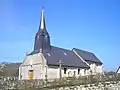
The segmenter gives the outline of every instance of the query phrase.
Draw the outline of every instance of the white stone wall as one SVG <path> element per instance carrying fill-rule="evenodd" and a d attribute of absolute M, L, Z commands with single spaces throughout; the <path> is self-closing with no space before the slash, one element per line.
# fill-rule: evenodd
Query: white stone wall
<path fill-rule="evenodd" d="M 28 72 L 29 74 L 28 69 L 27 67 L 19 67 L 19 80 L 26 79 L 24 80 L 28 79 Z"/>
<path fill-rule="evenodd" d="M 103 65 L 99 65 L 94 63 L 92 64 L 90 64 L 90 70 L 92 70 L 92 74 L 94 74 L 101 73 L 102 75 L 103 71 Z"/>
<path fill-rule="evenodd" d="M 103 65 L 99 65 L 97 68 L 98 73 L 103 73 Z"/>
<path fill-rule="evenodd" d="M 33 65 L 33 69 L 32 67 L 33 73 L 33 79 L 45 79 L 46 72 L 47 74 L 47 79 L 54 79 L 59 78 L 59 75 L 60 71 L 58 67 L 54 68 L 47 67 L 47 73 L 46 71 L 46 67 L 42 68 L 42 65 Z M 74 72 L 75 70 L 75 75 L 76 77 L 86 75 L 87 69 L 85 73 L 84 69 L 80 69 L 79 75 L 78 72 L 78 68 L 74 68 L 68 67 L 70 68 L 66 67 L 67 69 L 66 74 L 64 74 L 64 68 L 62 68 L 61 72 L 61 76 L 64 77 L 70 77 L 74 76 Z M 25 67 L 20 67 L 20 73 L 22 76 L 21 80 L 22 79 L 29 79 L 29 72 L 30 68 L 29 67 L 31 66 L 23 66 Z M 19 78 L 20 80 L 20 77 Z"/>
<path fill-rule="evenodd" d="M 28 65 L 41 64 L 45 64 L 45 62 L 46 64 L 45 59 L 42 53 L 37 53 L 37 54 L 26 56 L 25 55 L 25 60 L 24 60 L 22 65 Z"/>
<path fill-rule="evenodd" d="M 75 70 L 75 75 L 76 77 L 81 76 L 87 75 L 87 71 L 88 71 L 87 69 L 85 73 L 84 71 L 85 69 L 80 68 L 80 71 L 78 75 L 78 68 L 66 67 L 65 68 L 67 68 L 66 74 L 64 74 L 64 68 L 62 68 L 61 71 L 61 76 L 64 77 L 70 77 L 74 76 L 74 72 Z M 50 67 L 49 66 L 47 74 L 47 78 L 50 79 L 59 78 L 60 76 L 60 72 L 59 67 L 54 67 L 56 68 Z"/>
<path fill-rule="evenodd" d="M 29 79 L 29 70 L 33 70 L 33 79 L 45 79 L 46 69 L 46 60 L 42 54 L 41 53 L 37 53 L 39 54 L 36 54 L 28 56 L 25 57 L 25 60 L 24 60 L 22 65 L 20 65 L 19 70 L 19 80 L 22 79 Z M 22 78 L 20 78 L 20 75 L 22 75 Z"/>
<path fill-rule="evenodd" d="M 48 68 L 47 73 L 47 79 L 52 79 L 59 78 L 59 73 L 58 75 L 59 69 L 57 68 Z"/>

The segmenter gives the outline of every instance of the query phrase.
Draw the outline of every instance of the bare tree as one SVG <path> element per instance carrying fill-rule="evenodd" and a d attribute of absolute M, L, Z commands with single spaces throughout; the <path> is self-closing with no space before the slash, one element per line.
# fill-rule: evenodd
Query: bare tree
<path fill-rule="evenodd" d="M 4 68 L 7 66 L 4 64 L 0 64 L 0 76 L 3 76 Z"/>

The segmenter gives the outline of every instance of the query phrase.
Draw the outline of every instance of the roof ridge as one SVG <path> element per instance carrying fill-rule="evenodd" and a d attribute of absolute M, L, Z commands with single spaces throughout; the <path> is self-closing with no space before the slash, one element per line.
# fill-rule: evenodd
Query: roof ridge
<path fill-rule="evenodd" d="M 57 48 L 68 51 L 72 51 L 72 50 L 60 47 L 52 46 L 53 47 Z"/>
<path fill-rule="evenodd" d="M 93 52 L 82 49 L 74 48 L 72 50 L 74 49 L 79 50 L 86 52 L 93 54 L 95 53 Z"/>

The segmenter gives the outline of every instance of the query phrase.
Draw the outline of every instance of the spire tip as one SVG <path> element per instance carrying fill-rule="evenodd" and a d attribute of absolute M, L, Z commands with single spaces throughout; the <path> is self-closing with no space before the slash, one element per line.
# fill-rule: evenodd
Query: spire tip
<path fill-rule="evenodd" d="M 40 25 L 40 29 L 46 29 L 45 23 L 44 12 L 44 7 L 42 6 L 41 18 Z"/>

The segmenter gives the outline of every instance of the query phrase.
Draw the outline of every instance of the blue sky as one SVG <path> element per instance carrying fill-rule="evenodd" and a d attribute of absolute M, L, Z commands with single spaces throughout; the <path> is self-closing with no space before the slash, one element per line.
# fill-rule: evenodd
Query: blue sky
<path fill-rule="evenodd" d="M 34 37 L 36 32 L 37 32 L 40 20 L 41 10 L 42 6 L 44 6 L 45 10 L 45 14 L 47 29 L 51 37 L 51 43 L 56 46 L 61 47 L 68 49 L 72 49 L 73 47 L 94 52 L 104 64 L 105 69 L 108 70 L 116 70 L 117 68 L 120 64 L 120 14 L 120 4 L 119 0 L 0 0 L 0 62 L 22 62 L 26 53 L 32 51 L 34 42 Z"/>

